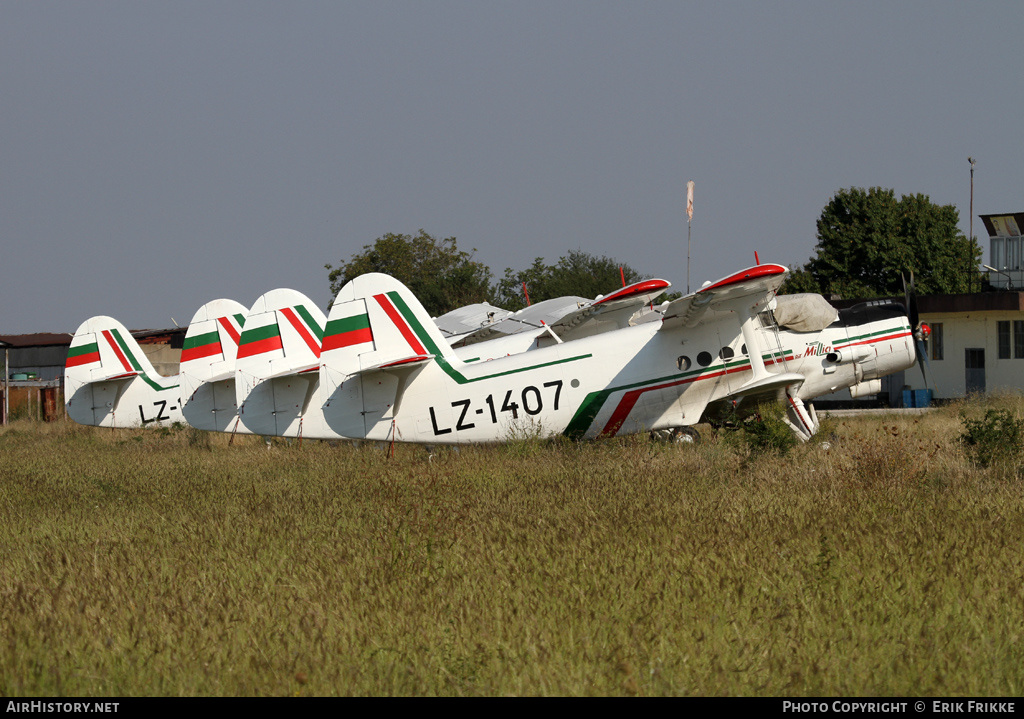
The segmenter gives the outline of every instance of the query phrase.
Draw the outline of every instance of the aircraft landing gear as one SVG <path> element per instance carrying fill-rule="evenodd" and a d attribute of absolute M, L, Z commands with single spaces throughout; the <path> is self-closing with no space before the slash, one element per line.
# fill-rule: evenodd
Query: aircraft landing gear
<path fill-rule="evenodd" d="M 681 444 L 699 444 L 701 440 L 698 430 L 691 426 L 684 426 L 652 431 L 650 434 L 652 440 Z"/>

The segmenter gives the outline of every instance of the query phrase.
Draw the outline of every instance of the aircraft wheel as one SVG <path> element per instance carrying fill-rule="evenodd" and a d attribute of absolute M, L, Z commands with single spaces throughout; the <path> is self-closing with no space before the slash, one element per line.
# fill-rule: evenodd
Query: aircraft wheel
<path fill-rule="evenodd" d="M 693 427 L 688 426 L 684 427 L 676 427 L 668 429 L 656 430 L 651 432 L 651 439 L 666 442 L 684 444 L 698 444 L 701 438 L 699 432 Z"/>
<path fill-rule="evenodd" d="M 691 426 L 674 428 L 674 434 L 673 441 L 677 443 L 690 444 L 699 444 L 701 440 L 700 434 L 697 429 Z"/>

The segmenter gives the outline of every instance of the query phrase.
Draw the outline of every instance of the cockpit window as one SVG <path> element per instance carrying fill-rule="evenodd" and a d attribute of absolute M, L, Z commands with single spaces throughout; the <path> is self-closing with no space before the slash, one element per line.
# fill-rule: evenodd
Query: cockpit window
<path fill-rule="evenodd" d="M 907 316 L 907 312 L 903 305 L 893 302 L 887 301 L 885 302 L 871 302 L 859 304 L 853 307 L 839 311 L 839 322 L 845 326 L 855 326 L 871 322 Z"/>

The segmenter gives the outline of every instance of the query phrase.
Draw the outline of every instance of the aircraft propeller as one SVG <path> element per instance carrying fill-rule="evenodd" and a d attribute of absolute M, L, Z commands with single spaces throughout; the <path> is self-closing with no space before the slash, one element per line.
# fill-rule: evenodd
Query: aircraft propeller
<path fill-rule="evenodd" d="M 925 342 L 931 332 L 930 328 L 920 320 L 914 282 L 914 275 L 911 269 L 909 285 L 905 276 L 901 274 L 904 288 L 905 304 L 914 339 L 916 360 L 921 371 L 923 380 L 927 389 L 933 389 L 933 384 L 930 380 L 931 371 L 927 348 Z"/>

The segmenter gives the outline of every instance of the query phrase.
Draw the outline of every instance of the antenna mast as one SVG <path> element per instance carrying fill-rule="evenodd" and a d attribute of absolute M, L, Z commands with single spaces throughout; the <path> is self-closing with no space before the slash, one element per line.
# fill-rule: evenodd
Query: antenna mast
<path fill-rule="evenodd" d="M 687 203 L 686 210 L 688 218 L 688 232 L 687 261 L 687 294 L 690 294 L 690 256 L 691 234 L 691 224 L 693 212 L 693 202 L 694 186 L 695 184 L 693 180 L 687 182 Z"/>

